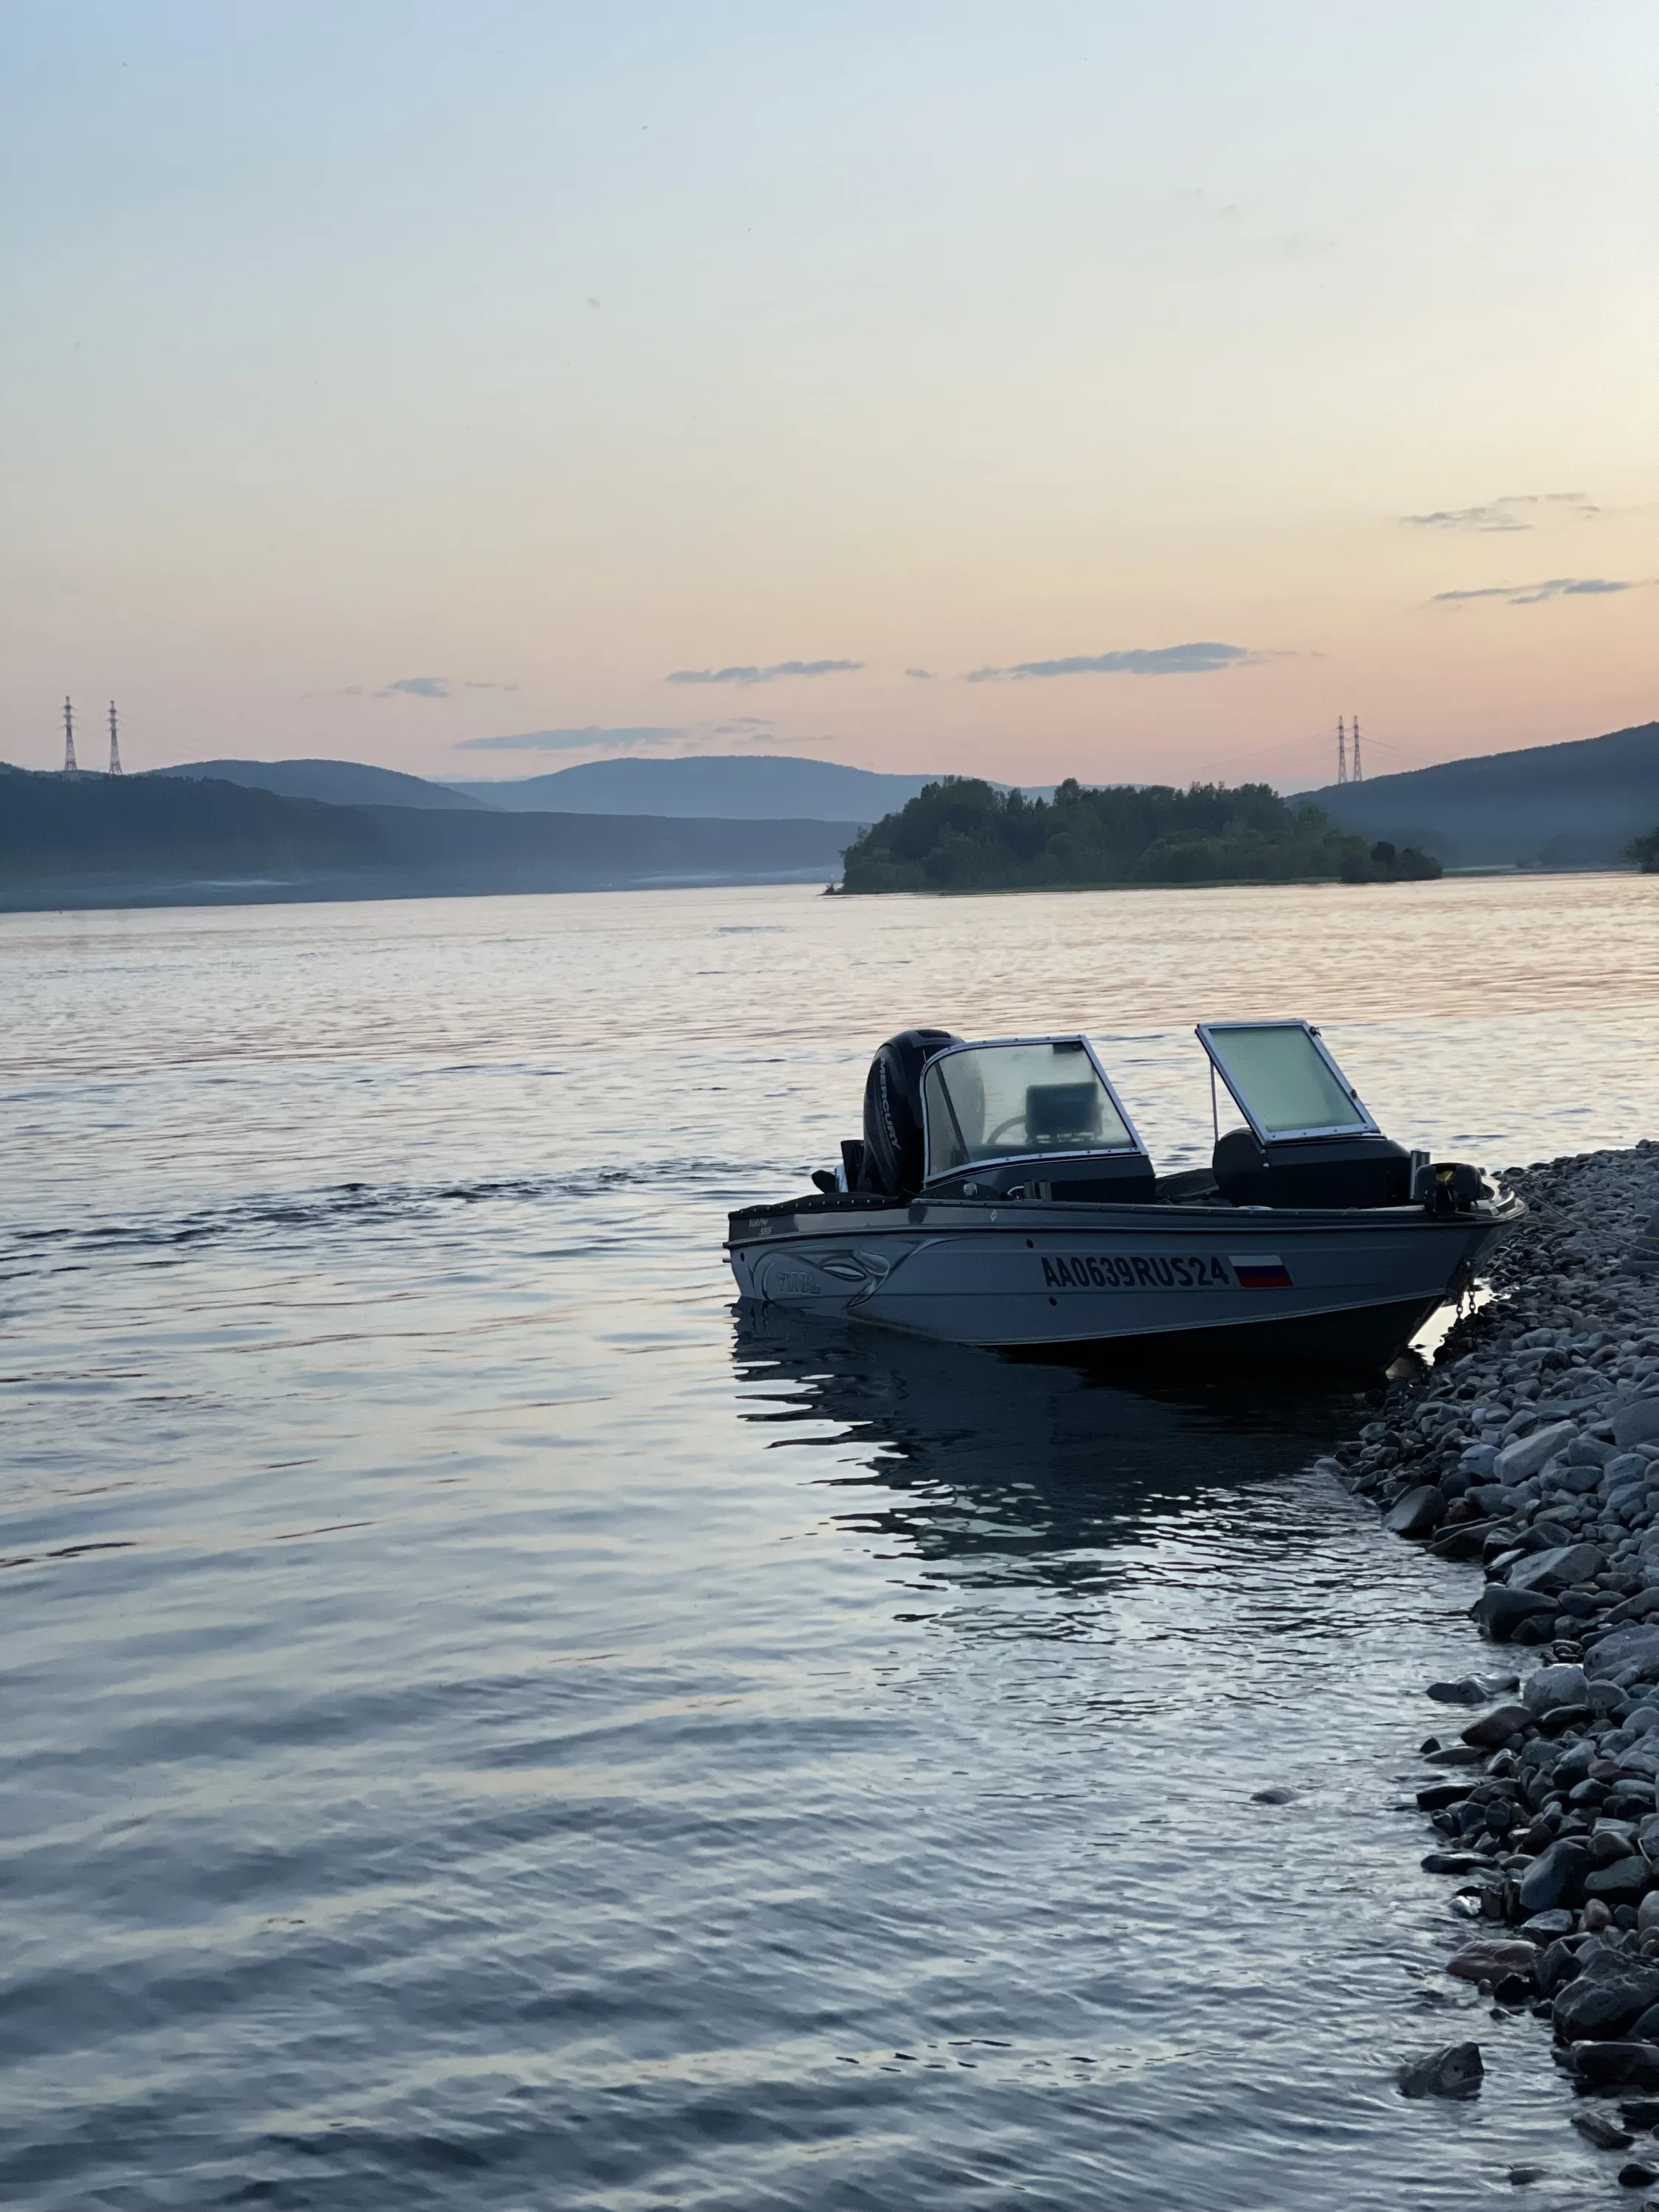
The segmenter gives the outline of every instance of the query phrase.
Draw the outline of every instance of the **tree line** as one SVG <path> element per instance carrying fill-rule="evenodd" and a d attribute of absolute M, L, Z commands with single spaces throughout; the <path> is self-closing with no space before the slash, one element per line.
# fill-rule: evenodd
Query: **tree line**
<path fill-rule="evenodd" d="M 942 891 L 1311 880 L 1361 883 L 1437 878 L 1443 872 L 1438 860 L 1419 851 L 1337 830 L 1317 806 L 1288 801 L 1266 784 L 1084 787 L 1075 778 L 1061 782 L 1050 802 L 969 778 L 947 778 L 932 785 L 865 832 L 845 851 L 843 887 L 847 892 Z"/>

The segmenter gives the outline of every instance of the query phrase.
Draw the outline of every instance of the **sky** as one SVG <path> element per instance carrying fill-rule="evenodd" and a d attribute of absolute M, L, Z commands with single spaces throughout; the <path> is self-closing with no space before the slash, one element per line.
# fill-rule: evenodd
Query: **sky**
<path fill-rule="evenodd" d="M 118 700 L 128 769 L 213 757 L 346 757 L 440 777 L 518 776 L 620 752 L 784 751 L 890 770 L 982 773 L 1005 780 L 1329 781 L 1338 714 L 1361 716 L 1370 772 L 1616 729 L 1659 715 L 1659 10 L 1617 0 L 1113 5 L 588 0 L 9 0 L 0 93 L 0 759 L 55 766 L 67 692 L 94 766 L 107 701 Z"/>

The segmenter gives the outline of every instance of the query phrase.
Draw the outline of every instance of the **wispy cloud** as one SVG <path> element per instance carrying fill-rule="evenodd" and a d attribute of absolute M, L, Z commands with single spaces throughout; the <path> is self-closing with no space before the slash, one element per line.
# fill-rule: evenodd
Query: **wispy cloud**
<path fill-rule="evenodd" d="M 1121 674 L 1155 676 L 1207 673 L 1256 662 L 1265 657 L 1241 646 L 1213 641 L 1197 641 L 1158 648 L 1129 649 L 1020 664 L 1005 667 L 984 667 L 969 672 L 966 680 L 973 683 L 1071 676 L 1078 674 Z"/>
<path fill-rule="evenodd" d="M 394 680 L 374 695 L 382 698 L 401 695 L 427 700 L 443 700 L 453 696 L 456 687 L 450 679 L 432 676 L 419 676 Z"/>
<path fill-rule="evenodd" d="M 650 745 L 666 744 L 684 734 L 678 727 L 614 727 L 586 726 L 469 738 L 459 742 L 454 750 L 477 751 L 540 751 L 587 750 L 623 752 Z"/>
<path fill-rule="evenodd" d="M 813 678 L 859 671 L 865 665 L 861 661 L 848 659 L 823 659 L 812 661 L 791 660 L 767 665 L 734 665 L 715 669 L 684 669 L 669 672 L 666 681 L 680 684 L 758 684 L 791 678 Z"/>
<path fill-rule="evenodd" d="M 445 701 L 467 691 L 516 692 L 517 684 L 474 679 L 458 680 L 441 676 L 418 676 L 396 679 L 374 690 L 360 684 L 352 684 L 336 693 L 313 694 L 308 696 L 366 697 L 386 699 L 404 696 L 429 701 Z"/>
<path fill-rule="evenodd" d="M 1511 605 L 1532 605 L 1565 596 L 1604 596 L 1641 587 L 1640 580 L 1630 580 L 1562 577 L 1519 586 L 1512 585 L 1443 592 L 1434 595 L 1431 605 L 1453 604 L 1499 599 Z"/>
<path fill-rule="evenodd" d="M 1552 515 L 1579 520 L 1592 519 L 1601 511 L 1581 492 L 1506 495 L 1486 504 L 1401 517 L 1402 523 L 1413 527 L 1486 533 L 1528 531 Z"/>
<path fill-rule="evenodd" d="M 913 666 L 905 668 L 904 673 L 907 678 L 918 681 L 933 680 L 934 672 L 924 668 Z"/>

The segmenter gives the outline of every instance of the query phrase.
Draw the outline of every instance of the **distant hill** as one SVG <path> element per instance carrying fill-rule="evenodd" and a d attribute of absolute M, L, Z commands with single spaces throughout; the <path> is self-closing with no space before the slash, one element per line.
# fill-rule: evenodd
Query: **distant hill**
<path fill-rule="evenodd" d="M 1522 863 L 1547 866 L 1605 866 L 1620 863 L 1631 840 L 1659 826 L 1659 721 L 1589 739 L 1477 757 L 1298 795 L 1323 809 L 1335 823 L 1366 836 L 1422 846 L 1451 866 Z"/>
<path fill-rule="evenodd" d="M 329 759 L 303 759 L 268 762 L 216 758 L 148 772 L 173 778 L 210 779 L 269 791 L 288 798 L 317 800 L 333 805 L 392 805 L 453 811 L 474 810 L 488 804 L 485 800 L 416 776 L 364 763 Z"/>
<path fill-rule="evenodd" d="M 696 756 L 677 758 L 623 758 L 587 763 L 520 780 L 498 781 L 460 781 L 447 788 L 503 810 L 649 815 L 682 818 L 766 819 L 791 818 L 872 822 L 902 805 L 936 777 L 884 774 L 801 757 L 775 756 Z"/>
<path fill-rule="evenodd" d="M 0 768 L 0 910 L 561 891 L 751 882 L 826 881 L 839 875 L 842 850 L 857 833 L 854 823 L 690 820 L 560 814 L 513 815 L 399 806 L 339 806 L 222 781 L 163 775 L 63 777 Z"/>

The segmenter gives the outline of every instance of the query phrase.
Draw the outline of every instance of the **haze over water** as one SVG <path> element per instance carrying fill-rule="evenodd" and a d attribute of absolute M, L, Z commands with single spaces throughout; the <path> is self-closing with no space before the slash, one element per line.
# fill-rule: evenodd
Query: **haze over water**
<path fill-rule="evenodd" d="M 1145 1398 L 1073 1375 L 880 1337 L 736 1323 L 720 1243 L 728 1206 L 785 1193 L 855 1129 L 864 1063 L 884 1034 L 918 1021 L 979 1035 L 1085 1025 L 1161 1164 L 1203 1156 L 1210 1102 L 1193 1020 L 1290 1012 L 1315 1019 L 1389 1133 L 1497 1165 L 1655 1133 L 1656 882 L 1607 876 L 1392 886 L 844 902 L 790 889 L 5 918 L 0 924 L 0 1518 L 9 1813 L 0 1850 L 0 2181 L 9 2201 L 44 2207 L 792 2207 L 1454 2208 L 1503 2197 L 1514 2160 L 1549 2168 L 1529 2205 L 1576 2205 L 1596 2181 L 1536 2025 L 1478 2020 L 1490 2077 L 1476 2107 L 1402 2105 L 1392 2068 L 1458 2024 L 1423 2002 L 1444 1951 L 1444 1886 L 1417 1870 L 1427 1834 L 1407 1800 L 1419 1686 L 1478 1662 L 1465 1611 L 1478 1577 L 1378 1540 L 1370 1514 L 1304 1468 L 1365 1414 L 1353 1393 Z M 1249 1800 L 1274 1782 L 1303 1793 L 1291 1816 Z"/>

